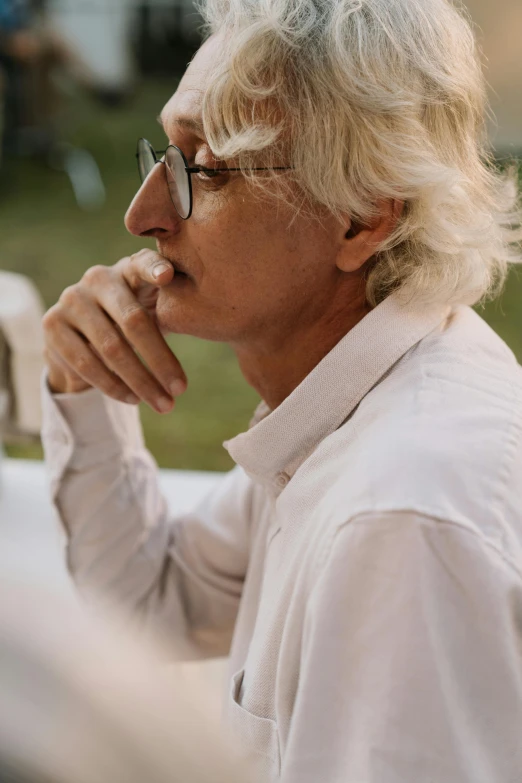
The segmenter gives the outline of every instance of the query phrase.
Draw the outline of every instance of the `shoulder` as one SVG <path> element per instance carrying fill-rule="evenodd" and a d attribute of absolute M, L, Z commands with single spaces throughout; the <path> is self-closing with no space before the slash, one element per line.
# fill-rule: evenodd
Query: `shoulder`
<path fill-rule="evenodd" d="M 372 582 L 376 577 L 381 584 L 391 586 L 404 577 L 409 583 L 413 579 L 420 583 L 441 580 L 461 588 L 469 575 L 473 573 L 482 592 L 491 593 L 497 588 L 489 581 L 501 575 L 506 585 L 522 590 L 522 563 L 506 558 L 501 550 L 483 537 L 472 525 L 457 523 L 409 511 L 391 511 L 361 514 L 338 526 L 324 550 L 317 579 L 339 581 L 340 577 L 351 580 L 360 585 L 367 581 Z"/>
<path fill-rule="evenodd" d="M 334 435 L 345 442 L 339 450 L 342 464 L 336 488 L 338 499 L 352 487 L 357 487 L 349 505 L 358 513 L 404 509 L 458 522 L 472 522 L 489 535 L 499 537 L 501 527 L 522 522 L 522 494 L 520 489 L 522 470 L 522 371 L 511 352 L 498 336 L 470 308 L 460 308 L 446 329 L 432 334 L 406 355 L 393 370 L 361 403 L 348 426 Z"/>
<path fill-rule="evenodd" d="M 315 570 L 315 578 L 311 585 L 308 613 L 321 621 L 326 617 L 336 640 L 338 636 L 335 630 L 345 623 L 349 634 L 349 645 L 353 644 L 356 628 L 365 637 L 382 634 L 390 644 L 402 637 L 402 643 L 408 645 L 428 628 L 428 641 L 469 637 L 472 628 L 476 638 L 467 651 L 488 647 L 493 660 L 499 652 L 497 635 L 491 636 L 491 619 L 496 618 L 503 630 L 502 637 L 511 645 L 517 614 L 522 606 L 522 565 L 509 557 L 470 527 L 409 512 L 388 512 L 376 514 L 361 515 L 338 527 Z M 324 629 L 323 638 L 331 636 L 328 629 Z"/>

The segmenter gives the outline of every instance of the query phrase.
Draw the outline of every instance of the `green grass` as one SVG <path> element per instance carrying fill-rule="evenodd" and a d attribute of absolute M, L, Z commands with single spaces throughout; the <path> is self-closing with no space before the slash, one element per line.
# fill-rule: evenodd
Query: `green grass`
<path fill-rule="evenodd" d="M 123 225 L 123 216 L 138 184 L 135 160 L 135 140 L 141 135 L 160 146 L 163 136 L 155 118 L 176 87 L 176 81 L 157 81 L 142 85 L 130 106 L 111 111 L 87 99 L 73 99 L 64 135 L 67 139 L 90 150 L 96 157 L 107 187 L 107 203 L 99 213 L 84 213 L 77 208 L 66 176 L 29 160 L 7 169 L 0 197 L 0 267 L 29 275 L 37 284 L 47 306 L 53 304 L 66 286 L 77 281 L 88 267 L 97 263 L 110 264 L 147 244 L 127 234 Z M 191 389 L 178 402 L 175 412 L 170 417 L 162 417 L 143 406 L 142 417 L 148 445 L 162 467 L 226 471 L 232 463 L 221 442 L 245 429 L 259 397 L 247 386 L 238 369 L 232 351 L 226 346 L 178 336 L 172 339 L 172 345 L 187 373 Z M 522 274 L 513 272 L 503 297 L 479 311 L 522 359 Z M 7 450 L 12 456 L 41 457 L 40 446 L 11 446 Z"/>

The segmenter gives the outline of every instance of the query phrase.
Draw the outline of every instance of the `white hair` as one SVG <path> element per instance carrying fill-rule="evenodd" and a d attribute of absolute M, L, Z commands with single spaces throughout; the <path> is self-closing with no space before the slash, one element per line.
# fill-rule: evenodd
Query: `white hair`
<path fill-rule="evenodd" d="M 405 201 L 404 212 L 393 235 L 382 245 L 367 273 L 367 298 L 374 306 L 398 288 L 409 298 L 473 304 L 501 289 L 510 262 L 519 261 L 520 217 L 515 173 L 501 174 L 494 166 L 486 141 L 485 120 L 487 108 L 485 82 L 472 29 L 464 14 L 446 0 L 200 0 L 209 34 L 223 34 L 222 55 L 205 94 L 203 120 L 210 146 L 217 158 L 236 158 L 247 173 L 261 152 L 267 165 L 291 165 L 293 182 L 299 185 L 303 203 L 315 205 L 339 216 L 348 214 L 357 225 L 365 225 L 375 215 L 377 202 L 385 198 Z M 276 176 L 251 178 L 260 188 L 288 178 Z"/>

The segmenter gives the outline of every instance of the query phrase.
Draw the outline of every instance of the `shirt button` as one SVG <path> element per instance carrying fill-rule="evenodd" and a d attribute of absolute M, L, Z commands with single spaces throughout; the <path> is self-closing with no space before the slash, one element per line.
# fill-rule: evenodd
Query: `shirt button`
<path fill-rule="evenodd" d="M 290 476 L 286 473 L 282 472 L 277 475 L 276 483 L 279 488 L 283 488 L 286 487 L 290 480 Z"/>

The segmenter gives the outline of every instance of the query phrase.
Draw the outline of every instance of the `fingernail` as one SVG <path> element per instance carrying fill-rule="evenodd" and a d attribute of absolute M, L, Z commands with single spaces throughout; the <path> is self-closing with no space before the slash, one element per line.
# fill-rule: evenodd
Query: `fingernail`
<path fill-rule="evenodd" d="M 185 391 L 187 385 L 182 381 L 178 379 L 172 382 L 169 389 L 173 397 L 177 397 L 182 395 Z"/>
<path fill-rule="evenodd" d="M 137 396 L 133 394 L 130 394 L 125 397 L 125 401 L 127 404 L 134 405 L 139 404 L 140 400 Z"/>
<path fill-rule="evenodd" d="M 163 274 L 168 271 L 169 271 L 170 267 L 166 264 L 159 264 L 154 267 L 153 272 L 153 276 L 156 280 L 157 279 Z"/>
<path fill-rule="evenodd" d="M 167 413 L 172 409 L 173 405 L 173 401 L 165 397 L 161 397 L 156 400 L 156 407 L 159 412 L 163 413 Z"/>

